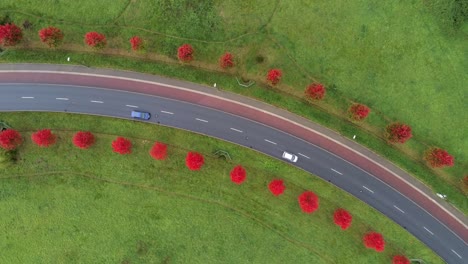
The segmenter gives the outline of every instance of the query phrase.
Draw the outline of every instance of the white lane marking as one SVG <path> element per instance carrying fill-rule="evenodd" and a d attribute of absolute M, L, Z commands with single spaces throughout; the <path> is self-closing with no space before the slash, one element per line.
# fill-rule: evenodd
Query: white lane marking
<path fill-rule="evenodd" d="M 230 128 L 231 130 L 236 131 L 240 133 L 243 133 L 243 131 L 235 128 Z"/>
<path fill-rule="evenodd" d="M 26 97 L 20 97 L 23 99 L 34 99 L 34 97 L 28 97 L 24 96 Z"/>
<path fill-rule="evenodd" d="M 425 227 L 423 227 L 424 229 L 432 235 L 434 235 L 434 233 L 432 231 Z"/>
<path fill-rule="evenodd" d="M 298 153 L 298 155 L 300 155 L 308 159 L 309 159 L 311 158 L 301 153 Z"/>
<path fill-rule="evenodd" d="M 264 139 L 265 141 L 275 145 L 278 144 L 274 142 L 267 139 Z"/>
<path fill-rule="evenodd" d="M 132 105 L 125 105 L 128 107 L 134 108 L 138 108 L 138 106 Z"/>
<path fill-rule="evenodd" d="M 196 120 L 207 123 L 208 121 L 203 119 L 195 118 Z"/>
<path fill-rule="evenodd" d="M 406 213 L 404 211 L 395 205 L 393 205 L 396 209 L 403 213 Z"/>
<path fill-rule="evenodd" d="M 344 175 L 342 173 L 332 168 L 331 169 L 331 170 L 341 175 Z"/>
<path fill-rule="evenodd" d="M 103 103 L 103 101 L 96 101 L 93 100 L 89 102 L 96 103 Z"/>
<path fill-rule="evenodd" d="M 67 98 L 54 98 L 57 100 L 70 100 Z"/>
<path fill-rule="evenodd" d="M 174 113 L 166 111 L 161 110 L 162 113 L 164 113 L 168 114 L 173 115 Z"/>
<path fill-rule="evenodd" d="M 374 193 L 374 191 L 365 186 L 362 187 L 364 188 L 369 191 L 369 192 Z"/>
<path fill-rule="evenodd" d="M 457 252 L 452 249 L 450 250 L 455 254 L 461 259 L 463 258 L 457 253 Z"/>

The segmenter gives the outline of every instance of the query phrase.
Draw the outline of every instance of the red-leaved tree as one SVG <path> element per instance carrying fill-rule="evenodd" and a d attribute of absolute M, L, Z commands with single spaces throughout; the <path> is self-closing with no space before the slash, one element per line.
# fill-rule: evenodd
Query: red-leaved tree
<path fill-rule="evenodd" d="M 150 152 L 151 157 L 156 160 L 164 160 L 167 156 L 167 145 L 159 142 L 155 142 L 155 143 L 151 149 Z"/>
<path fill-rule="evenodd" d="M 364 245 L 368 248 L 370 248 L 376 250 L 377 252 L 381 252 L 384 251 L 385 246 L 385 242 L 383 237 L 382 234 L 375 232 L 369 232 L 371 233 L 367 233 L 363 238 Z"/>
<path fill-rule="evenodd" d="M 186 158 L 186 166 L 191 170 L 200 170 L 201 168 L 204 164 L 204 158 L 200 153 L 194 152 L 188 152 Z"/>
<path fill-rule="evenodd" d="M 62 43 L 64 35 L 62 31 L 58 28 L 51 26 L 46 28 L 42 28 L 38 33 L 40 38 L 42 42 L 48 45 L 49 47 L 53 48 L 57 47 Z"/>
<path fill-rule="evenodd" d="M 232 169 L 230 173 L 231 181 L 239 185 L 243 183 L 245 181 L 246 177 L 246 171 L 241 165 L 237 165 Z"/>
<path fill-rule="evenodd" d="M 276 180 L 272 180 L 269 184 L 268 187 L 270 191 L 274 196 L 278 196 L 282 194 L 284 191 L 286 187 L 285 186 L 283 180 L 278 179 L 274 179 Z"/>
<path fill-rule="evenodd" d="M 334 223 L 339 226 L 341 227 L 341 229 L 345 230 L 350 227 L 352 220 L 352 216 L 347 210 L 340 208 L 334 212 Z"/>
<path fill-rule="evenodd" d="M 0 147 L 6 150 L 13 150 L 17 148 L 22 142 L 22 138 L 19 132 L 15 130 L 11 129 L 6 129 L 8 130 L 0 131 Z"/>
<path fill-rule="evenodd" d="M 187 44 L 184 44 L 178 48 L 178 59 L 184 62 L 189 62 L 193 60 L 194 49 L 193 49 L 191 45 Z"/>
<path fill-rule="evenodd" d="M 132 145 L 131 141 L 123 137 L 117 137 L 112 143 L 112 147 L 114 152 L 120 154 L 120 155 L 129 154 L 131 153 Z"/>
<path fill-rule="evenodd" d="M 454 165 L 454 159 L 446 150 L 439 148 L 431 148 L 430 150 L 426 152 L 425 158 L 429 163 L 432 167 L 437 168 L 446 167 L 450 167 Z"/>
<path fill-rule="evenodd" d="M 282 75 L 282 71 L 279 69 L 272 69 L 268 72 L 267 77 L 267 81 L 273 85 L 276 85 L 281 79 Z"/>
<path fill-rule="evenodd" d="M 301 208 L 303 212 L 308 213 L 312 213 L 318 209 L 319 205 L 319 201 L 318 196 L 314 193 L 310 191 L 305 191 L 298 197 L 298 201 Z"/>
<path fill-rule="evenodd" d="M 85 43 L 89 46 L 96 49 L 101 49 L 105 47 L 107 43 L 105 35 L 97 32 L 89 32 L 85 34 Z"/>
<path fill-rule="evenodd" d="M 391 124 L 387 126 L 386 130 L 387 134 L 387 137 L 390 142 L 397 143 L 404 143 L 412 137 L 412 131 L 410 126 L 402 123 L 397 122 Z"/>
<path fill-rule="evenodd" d="M 361 104 L 352 104 L 348 110 L 351 117 L 353 119 L 357 121 L 361 121 L 365 119 L 368 116 L 370 112 L 370 108 L 365 105 Z"/>
<path fill-rule="evenodd" d="M 81 149 L 87 149 L 93 145 L 95 141 L 95 137 L 94 136 L 91 132 L 86 132 L 80 131 L 74 134 L 72 141 L 75 146 Z"/>
<path fill-rule="evenodd" d="M 305 93 L 306 97 L 315 100 L 321 100 L 325 97 L 326 91 L 325 86 L 319 83 L 314 83 L 312 84 L 311 84 L 306 88 Z"/>
<path fill-rule="evenodd" d="M 36 132 L 31 135 L 31 139 L 32 139 L 34 143 L 41 147 L 48 147 L 52 145 L 56 142 L 56 136 L 52 133 L 50 129 L 44 129 Z"/>
<path fill-rule="evenodd" d="M 219 64 L 220 62 L 220 67 L 224 69 L 233 67 L 234 65 L 233 59 L 233 55 L 231 53 L 227 52 L 221 56 L 220 59 Z"/>
<path fill-rule="evenodd" d="M 9 46 L 14 46 L 16 45 L 22 40 L 23 36 L 21 28 L 20 28 L 13 23 L 10 24 L 0 25 L 0 45 L 2 45 L 6 47 Z"/>
<path fill-rule="evenodd" d="M 394 256 L 392 260 L 392 264 L 410 264 L 410 260 L 405 256 L 401 255 L 398 255 Z"/>
<path fill-rule="evenodd" d="M 132 50 L 137 51 L 142 49 L 143 47 L 143 41 L 141 37 L 137 36 L 133 36 L 129 41 L 131 45 Z"/>

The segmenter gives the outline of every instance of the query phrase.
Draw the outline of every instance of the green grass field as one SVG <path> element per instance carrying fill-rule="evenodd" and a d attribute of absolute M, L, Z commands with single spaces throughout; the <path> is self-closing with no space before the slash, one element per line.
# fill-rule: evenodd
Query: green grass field
<path fill-rule="evenodd" d="M 314 176 L 248 149 L 188 132 L 131 121 L 81 115 L 42 113 L 0 113 L 0 120 L 5 120 L 24 134 L 25 142 L 18 151 L 16 164 L 0 170 L 2 186 L 0 190 L 0 226 L 4 232 L 0 240 L 0 263 L 220 263 L 286 263 L 343 263 L 352 260 L 358 263 L 389 263 L 394 254 L 405 254 L 409 257 L 423 259 L 427 263 L 443 263 L 436 255 L 402 228 L 363 203 Z M 320 196 L 320 209 L 311 216 L 300 212 L 296 197 L 304 190 L 312 190 Z M 29 138 L 32 130 L 47 127 L 58 134 L 57 144 L 50 148 L 37 148 Z M 383 233 L 387 244 L 384 254 L 364 248 L 361 239 L 362 235 L 371 229 Z M 90 150 L 81 150 L 72 146 L 71 137 L 76 130 L 90 130 L 96 132 L 97 142 Z M 351 229 L 343 231 L 332 223 L 333 210 L 342 206 L 351 211 L 354 217 Z M 134 144 L 133 153 L 127 157 L 112 153 L 110 145 L 116 135 L 130 137 Z M 205 154 L 206 164 L 199 172 L 191 172 L 185 167 L 184 156 L 189 149 Z M 155 140 L 169 143 L 168 158 L 165 162 L 152 160 L 147 151 Z M 230 182 L 229 171 L 236 164 L 243 164 L 248 172 L 247 181 L 240 187 Z M 270 194 L 266 186 L 272 178 L 284 178 L 287 187 L 286 192 L 277 198 Z M 229 162 L 210 155 L 217 149 L 227 150 L 233 159 Z"/>

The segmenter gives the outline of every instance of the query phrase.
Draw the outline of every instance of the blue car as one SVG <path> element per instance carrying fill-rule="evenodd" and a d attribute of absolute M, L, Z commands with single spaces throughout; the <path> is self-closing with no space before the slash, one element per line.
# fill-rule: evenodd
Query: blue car
<path fill-rule="evenodd" d="M 133 118 L 145 120 L 149 120 L 151 118 L 151 114 L 147 112 L 137 111 L 135 111 L 135 110 L 131 112 L 131 117 Z"/>

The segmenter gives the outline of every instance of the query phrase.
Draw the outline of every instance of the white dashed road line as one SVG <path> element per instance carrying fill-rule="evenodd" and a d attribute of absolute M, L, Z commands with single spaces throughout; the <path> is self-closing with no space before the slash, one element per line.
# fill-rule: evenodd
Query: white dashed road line
<path fill-rule="evenodd" d="M 230 128 L 231 130 L 241 133 L 243 133 L 243 131 L 235 128 Z"/>
<path fill-rule="evenodd" d="M 162 113 L 164 113 L 168 114 L 173 115 L 174 113 L 166 111 L 161 110 Z"/>
<path fill-rule="evenodd" d="M 70 99 L 66 98 L 54 98 L 57 100 L 65 100 L 65 101 Z"/>
<path fill-rule="evenodd" d="M 463 258 L 457 253 L 457 252 L 452 249 L 450 250 L 455 254 L 461 259 Z"/>
<path fill-rule="evenodd" d="M 34 97 L 20 97 L 23 99 L 34 99 Z"/>
<path fill-rule="evenodd" d="M 264 139 L 265 141 L 275 145 L 278 144 L 274 142 L 267 139 Z"/>
<path fill-rule="evenodd" d="M 341 175 L 344 175 L 342 173 L 332 168 L 331 169 L 331 170 Z"/>
<path fill-rule="evenodd" d="M 395 205 L 393 205 L 396 209 L 403 213 L 406 213 L 404 211 Z"/>
<path fill-rule="evenodd" d="M 128 107 L 134 108 L 138 108 L 138 106 L 132 105 L 125 105 Z"/>
<path fill-rule="evenodd" d="M 207 123 L 208 121 L 203 119 L 195 118 L 196 120 Z"/>
<path fill-rule="evenodd" d="M 364 188 L 369 191 L 369 192 L 374 193 L 374 191 L 365 186 L 362 187 Z"/>
<path fill-rule="evenodd" d="M 298 153 L 298 155 L 302 156 L 308 159 L 309 159 L 311 158 L 301 153 Z"/>
<path fill-rule="evenodd" d="M 96 101 L 93 100 L 89 102 L 96 103 L 105 103 L 102 101 Z"/>
<path fill-rule="evenodd" d="M 434 235 L 434 233 L 432 231 L 425 227 L 423 227 L 426 231 L 432 235 Z"/>

